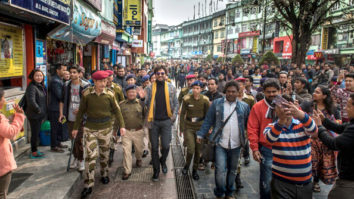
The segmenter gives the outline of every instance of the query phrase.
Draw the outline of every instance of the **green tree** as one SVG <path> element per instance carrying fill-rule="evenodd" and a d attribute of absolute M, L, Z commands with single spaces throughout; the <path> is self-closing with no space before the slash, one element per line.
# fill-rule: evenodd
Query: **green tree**
<path fill-rule="evenodd" d="M 224 62 L 224 58 L 222 57 L 218 57 L 216 61 L 220 63 L 223 63 Z"/>
<path fill-rule="evenodd" d="M 261 58 L 259 62 L 260 65 L 264 64 L 266 62 L 267 64 L 271 64 L 273 63 L 277 65 L 279 65 L 279 60 L 272 51 L 267 51 Z"/>
<path fill-rule="evenodd" d="M 237 55 L 233 57 L 232 62 L 232 64 L 244 64 L 244 62 L 242 58 L 238 53 Z"/>
<path fill-rule="evenodd" d="M 213 60 L 213 57 L 210 53 L 205 59 L 205 61 L 210 62 Z"/>

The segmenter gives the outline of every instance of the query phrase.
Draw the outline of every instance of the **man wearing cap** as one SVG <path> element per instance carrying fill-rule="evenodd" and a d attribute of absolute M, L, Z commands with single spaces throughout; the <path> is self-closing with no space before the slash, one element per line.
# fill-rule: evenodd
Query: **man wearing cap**
<path fill-rule="evenodd" d="M 196 81 L 191 85 L 192 89 L 192 94 L 188 94 L 184 96 L 182 104 L 180 119 L 180 133 L 184 135 L 184 140 L 187 147 L 187 152 L 186 163 L 182 172 L 185 175 L 187 175 L 193 156 L 194 156 L 193 169 L 192 176 L 194 180 L 199 180 L 199 176 L 197 172 L 199 164 L 201 148 L 201 144 L 196 143 L 196 133 L 200 128 L 207 113 L 210 104 L 208 97 L 201 94 L 203 83 Z"/>
<path fill-rule="evenodd" d="M 126 134 L 122 137 L 123 155 L 123 161 L 124 173 L 122 177 L 123 180 L 127 180 L 130 177 L 132 169 L 132 145 L 135 149 L 136 163 L 136 167 L 142 167 L 142 158 L 144 146 L 144 138 L 145 134 L 143 129 L 145 113 L 146 113 L 144 106 L 144 102 L 138 99 L 137 98 L 137 91 L 135 85 L 128 85 L 125 90 L 127 97 L 127 99 L 120 103 L 120 107 L 126 128 Z"/>
<path fill-rule="evenodd" d="M 192 83 L 196 80 L 197 77 L 195 76 L 197 75 L 191 74 L 186 76 L 187 82 L 187 86 L 184 88 L 182 88 L 178 97 L 178 101 L 180 105 L 181 104 L 184 96 L 188 94 L 190 91 Z"/>
<path fill-rule="evenodd" d="M 117 84 L 113 82 L 114 74 L 114 72 L 110 70 L 106 70 L 105 72 L 107 72 L 109 76 L 108 75 L 107 82 L 107 88 L 111 90 L 114 93 L 115 97 L 116 100 L 118 104 L 124 100 L 124 95 L 121 87 Z M 113 131 L 111 140 L 110 145 L 109 162 L 109 166 L 112 164 L 114 156 L 115 148 L 114 144 L 115 144 L 118 139 L 117 138 L 117 133 L 119 128 L 116 121 L 115 120 L 113 127 Z"/>
<path fill-rule="evenodd" d="M 84 126 L 84 142 L 86 158 L 85 159 L 85 179 L 84 183 L 85 187 L 80 196 L 84 198 L 91 194 L 94 185 L 96 161 L 97 157 L 100 157 L 101 175 L 102 176 L 101 180 L 103 184 L 109 184 L 108 170 L 109 148 L 110 141 L 112 134 L 112 123 L 115 119 L 121 128 L 120 131 L 123 137 L 125 133 L 125 127 L 123 118 L 120 109 L 116 100 L 114 94 L 111 90 L 106 88 L 107 83 L 107 79 L 109 75 L 106 71 L 97 71 L 91 75 L 95 85 L 84 90 L 74 125 L 72 135 L 75 138 L 78 132 L 78 128 L 82 122 L 84 114 L 87 116 L 86 122 Z M 98 151 L 97 145 L 99 149 Z"/>

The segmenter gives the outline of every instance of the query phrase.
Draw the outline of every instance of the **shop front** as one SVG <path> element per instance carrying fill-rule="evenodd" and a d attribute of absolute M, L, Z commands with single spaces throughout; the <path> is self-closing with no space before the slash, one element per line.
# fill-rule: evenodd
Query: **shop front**
<path fill-rule="evenodd" d="M 73 19 L 69 26 L 61 25 L 49 33 L 48 36 L 51 38 L 47 40 L 48 44 L 47 53 L 48 51 L 48 62 L 51 66 L 58 63 L 61 63 L 69 65 L 75 64 L 86 67 L 87 72 L 91 72 L 91 69 L 95 69 L 98 63 L 96 58 L 97 56 L 97 46 L 94 45 L 96 44 L 88 45 L 92 48 L 85 46 L 92 41 L 101 34 L 101 19 L 91 7 L 86 3 L 80 0 L 76 0 L 73 4 Z M 91 62 L 85 59 L 85 55 L 90 55 L 91 59 Z"/>
<path fill-rule="evenodd" d="M 256 31 L 242 32 L 237 36 L 239 36 L 238 43 L 238 48 L 243 59 L 247 62 L 254 63 L 255 61 L 256 56 L 258 53 L 258 47 L 260 31 L 258 30 Z"/>
<path fill-rule="evenodd" d="M 284 37 L 280 37 L 274 38 L 274 42 L 273 47 L 274 45 L 273 51 L 276 56 L 280 59 L 284 61 L 290 60 L 292 56 L 292 46 L 291 42 L 292 40 L 292 36 L 282 36 Z"/>
<path fill-rule="evenodd" d="M 109 22 L 102 20 L 101 27 L 101 34 L 93 41 L 96 43 L 97 43 L 101 53 L 100 55 L 101 59 L 107 59 L 112 60 L 110 54 L 112 53 L 110 53 L 113 47 L 113 45 L 116 35 L 116 29 L 114 25 L 109 23 Z M 111 60 L 110 63 L 112 63 Z"/>

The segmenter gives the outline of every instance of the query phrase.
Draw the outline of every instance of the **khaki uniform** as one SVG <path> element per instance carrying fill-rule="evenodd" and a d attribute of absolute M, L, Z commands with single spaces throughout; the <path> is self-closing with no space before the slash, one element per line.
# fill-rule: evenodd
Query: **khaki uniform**
<path fill-rule="evenodd" d="M 189 87 L 186 87 L 182 88 L 178 97 L 178 101 L 181 106 L 181 104 L 185 95 L 187 95 L 189 93 L 190 89 Z"/>
<path fill-rule="evenodd" d="M 116 84 L 117 83 L 112 82 L 112 85 L 109 87 L 108 87 L 114 94 L 116 100 L 118 104 L 124 100 L 124 96 L 123 91 L 120 85 Z M 110 144 L 110 149 L 114 150 L 115 148 L 115 144 L 117 140 L 115 138 L 117 137 L 115 137 L 119 129 L 119 127 L 116 120 L 115 122 L 114 120 L 113 125 L 113 131 Z"/>
<path fill-rule="evenodd" d="M 141 160 L 142 158 L 144 147 L 144 138 L 145 134 L 143 129 L 144 123 L 145 111 L 144 107 L 144 103 L 138 99 L 132 101 L 126 100 L 120 103 L 122 113 L 126 127 L 126 134 L 122 136 L 123 156 L 123 165 L 125 174 L 131 174 L 132 168 L 132 145 L 134 145 L 135 151 L 136 160 Z"/>
<path fill-rule="evenodd" d="M 193 94 L 187 94 L 183 99 L 180 118 L 180 129 L 184 134 L 184 143 L 187 148 L 187 152 L 186 163 L 185 167 L 189 167 L 192 159 L 194 155 L 193 169 L 197 171 L 200 158 L 200 154 L 202 145 L 197 143 L 196 142 L 197 134 L 196 136 L 196 131 L 199 130 L 207 113 L 210 104 L 208 99 L 205 95 L 200 95 L 200 99 L 196 100 L 193 96 Z"/>
<path fill-rule="evenodd" d="M 100 156 L 101 173 L 102 177 L 108 177 L 108 168 L 109 146 L 112 133 L 112 121 L 116 120 L 121 128 L 125 127 L 122 115 L 120 109 L 114 96 L 114 93 L 108 89 L 104 89 L 102 93 L 98 95 L 95 91 L 94 87 L 89 87 L 83 91 L 83 93 L 79 109 L 73 129 L 77 131 L 82 121 L 85 114 L 87 117 L 84 127 L 84 148 L 86 156 L 85 159 L 85 179 L 84 184 L 86 188 L 92 187 L 94 185 L 94 181 L 96 162 L 97 157 Z"/>

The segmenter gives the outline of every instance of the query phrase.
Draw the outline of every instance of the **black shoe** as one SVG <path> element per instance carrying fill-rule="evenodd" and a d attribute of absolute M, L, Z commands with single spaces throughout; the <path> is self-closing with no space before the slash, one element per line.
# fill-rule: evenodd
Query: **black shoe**
<path fill-rule="evenodd" d="M 110 167 L 113 161 L 114 155 L 115 150 L 114 149 L 110 149 L 109 158 L 109 162 L 108 160 L 109 167 Z"/>
<path fill-rule="evenodd" d="M 160 160 L 161 165 L 162 169 L 162 171 L 165 175 L 168 171 L 168 170 L 167 166 L 165 162 L 163 163 L 161 162 L 161 158 Z"/>
<path fill-rule="evenodd" d="M 81 193 L 81 199 L 85 199 L 86 197 L 92 193 L 92 188 L 91 187 L 89 188 L 84 188 L 82 192 Z"/>
<path fill-rule="evenodd" d="M 150 153 L 146 150 L 144 150 L 143 153 L 142 158 L 148 157 L 146 156 Z"/>
<path fill-rule="evenodd" d="M 199 180 L 199 176 L 197 170 L 193 170 L 192 175 L 193 179 L 197 181 Z"/>
<path fill-rule="evenodd" d="M 109 177 L 103 177 L 102 176 L 101 181 L 103 184 L 108 184 L 110 181 Z"/>
<path fill-rule="evenodd" d="M 154 172 L 152 179 L 153 182 L 158 182 L 159 180 L 159 172 L 155 171 Z"/>
<path fill-rule="evenodd" d="M 182 171 L 183 176 L 184 175 L 187 175 L 188 173 L 188 167 L 184 167 Z"/>
<path fill-rule="evenodd" d="M 248 156 L 249 157 L 245 157 L 244 159 L 245 163 L 244 161 L 245 166 L 248 166 L 250 162 L 250 157 Z"/>
<path fill-rule="evenodd" d="M 243 188 L 243 186 L 241 182 L 240 175 L 241 174 L 237 174 L 236 177 L 235 182 L 236 186 L 236 190 L 238 190 L 242 188 Z"/>

